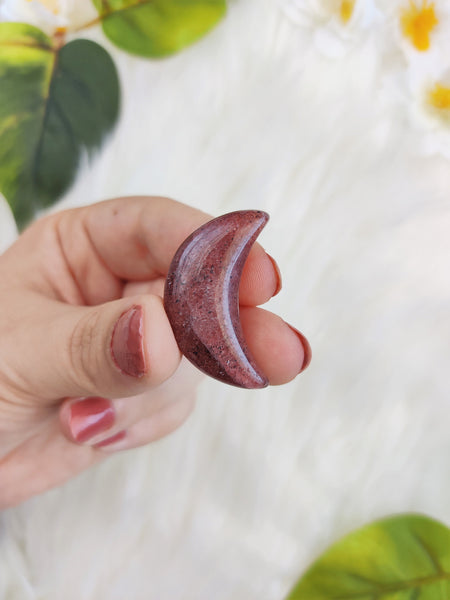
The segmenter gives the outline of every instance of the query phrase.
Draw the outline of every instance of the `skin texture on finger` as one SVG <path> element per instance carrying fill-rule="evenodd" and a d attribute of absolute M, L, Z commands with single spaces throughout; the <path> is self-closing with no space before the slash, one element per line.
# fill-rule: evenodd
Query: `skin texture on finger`
<path fill-rule="evenodd" d="M 66 210 L 41 220 L 27 230 L 10 249 L 22 263 L 22 278 L 28 279 L 31 271 L 35 274 L 44 273 L 43 281 L 35 283 L 34 287 L 45 288 L 46 293 L 58 299 L 72 304 L 95 305 L 121 297 L 127 281 L 148 281 L 165 276 L 176 250 L 188 235 L 212 217 L 181 203 L 166 198 L 152 197 L 131 197 L 111 200 L 76 209 Z M 255 305 L 264 303 L 274 294 L 278 286 L 279 278 L 271 260 L 259 245 L 255 244 L 251 251 L 243 272 L 240 290 L 240 300 L 242 304 Z"/>
<path fill-rule="evenodd" d="M 53 417 L 54 411 L 54 407 L 46 407 L 14 403 L 2 397 L 0 400 L 0 460 L 22 444 L 23 440 L 32 437 L 39 436 L 49 420 Z"/>
<path fill-rule="evenodd" d="M 246 341 L 257 363 L 268 379 L 271 385 L 278 385 L 287 383 L 295 378 L 301 371 L 305 361 L 305 350 L 299 337 L 280 317 L 264 309 L 253 307 L 242 307 L 240 313 L 242 327 Z"/>

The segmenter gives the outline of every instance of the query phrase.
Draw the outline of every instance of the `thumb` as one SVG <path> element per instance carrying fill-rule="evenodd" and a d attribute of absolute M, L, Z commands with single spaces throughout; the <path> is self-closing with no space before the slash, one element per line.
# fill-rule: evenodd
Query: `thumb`
<path fill-rule="evenodd" d="M 51 303 L 46 316 L 41 314 L 39 319 L 32 320 L 33 329 L 29 330 L 27 346 L 35 356 L 29 356 L 31 383 L 31 392 L 45 398 L 60 398 L 70 396 L 88 396 L 97 395 L 111 398 L 135 395 L 168 379 L 176 370 L 180 361 L 180 354 L 160 297 L 155 295 L 139 295 L 91 307 L 77 307 Z M 32 343 L 38 340 L 46 340 L 45 344 Z M 37 347 L 42 348 L 38 354 L 32 351 Z"/>

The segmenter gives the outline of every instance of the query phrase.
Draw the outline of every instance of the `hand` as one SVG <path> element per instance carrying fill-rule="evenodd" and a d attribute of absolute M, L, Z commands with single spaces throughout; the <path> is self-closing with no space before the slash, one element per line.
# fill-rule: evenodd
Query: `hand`
<path fill-rule="evenodd" d="M 180 368 L 181 356 L 165 313 L 162 300 L 165 276 L 176 249 L 187 236 L 211 217 L 187 206 L 168 199 L 142 197 L 117 199 L 78 209 L 61 212 L 37 221 L 0 258 L 0 507 L 10 506 L 63 482 L 113 452 L 143 445 L 165 436 L 181 425 L 192 411 L 199 372 L 191 366 Z M 272 385 L 292 380 L 309 363 L 310 353 L 306 340 L 278 317 L 257 307 L 271 298 L 280 284 L 275 264 L 259 245 L 255 244 L 245 265 L 240 288 L 241 320 L 248 346 Z"/>

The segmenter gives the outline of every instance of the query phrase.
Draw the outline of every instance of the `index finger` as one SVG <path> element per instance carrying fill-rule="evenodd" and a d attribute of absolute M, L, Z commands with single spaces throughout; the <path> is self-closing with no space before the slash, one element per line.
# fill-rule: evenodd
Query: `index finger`
<path fill-rule="evenodd" d="M 174 254 L 179 246 L 190 233 L 212 218 L 207 214 L 177 201 L 160 197 L 129 197 L 110 200 L 77 209 L 68 210 L 55 215 L 55 224 L 62 253 L 72 276 L 86 304 L 96 304 L 120 297 L 124 281 L 146 281 L 165 277 Z M 272 260 L 258 244 L 254 244 L 243 271 L 240 289 L 240 302 L 245 305 L 257 305 L 266 302 L 279 289 L 279 274 Z"/>

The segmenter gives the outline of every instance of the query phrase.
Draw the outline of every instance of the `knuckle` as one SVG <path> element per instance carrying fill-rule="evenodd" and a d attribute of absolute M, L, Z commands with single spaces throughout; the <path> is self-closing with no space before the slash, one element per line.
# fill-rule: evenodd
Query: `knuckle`
<path fill-rule="evenodd" d="M 99 355 L 99 348 L 101 348 L 101 329 L 99 326 L 100 316 L 100 312 L 95 310 L 91 310 L 82 316 L 76 324 L 69 341 L 69 360 L 70 364 L 69 371 L 72 378 L 82 389 L 95 391 L 95 374 L 99 371 L 103 357 Z"/>

